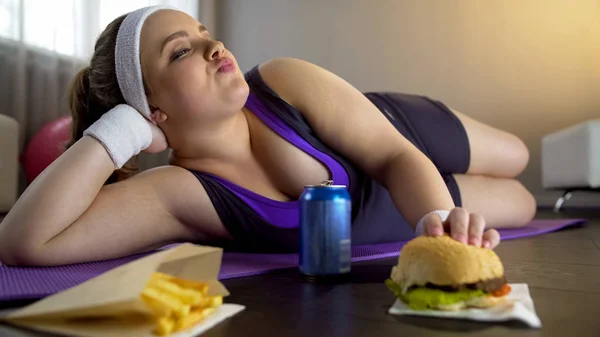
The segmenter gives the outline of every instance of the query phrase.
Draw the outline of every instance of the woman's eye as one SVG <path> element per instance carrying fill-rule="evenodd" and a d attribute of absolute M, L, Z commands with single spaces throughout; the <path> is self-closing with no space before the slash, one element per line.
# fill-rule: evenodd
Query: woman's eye
<path fill-rule="evenodd" d="M 171 61 L 174 61 L 185 55 L 189 50 L 189 48 L 185 48 L 174 52 L 171 56 Z"/>

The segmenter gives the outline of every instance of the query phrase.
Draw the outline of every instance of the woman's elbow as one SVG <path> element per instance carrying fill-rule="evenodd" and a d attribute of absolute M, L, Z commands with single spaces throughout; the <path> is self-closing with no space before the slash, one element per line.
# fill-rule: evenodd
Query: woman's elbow
<path fill-rule="evenodd" d="M 44 264 L 44 255 L 41 251 L 41 247 L 36 247 L 32 245 L 28 245 L 22 242 L 0 238 L 0 263 L 9 266 L 39 266 Z M 6 242 L 11 241 L 13 242 Z"/>
<path fill-rule="evenodd" d="M 22 260 L 11 248 L 4 243 L 0 241 L 0 263 L 7 266 L 16 266 L 23 265 Z"/>
<path fill-rule="evenodd" d="M 0 263 L 7 266 L 22 266 L 27 264 L 23 263 L 23 259 L 5 246 L 3 244 L 0 248 Z"/>

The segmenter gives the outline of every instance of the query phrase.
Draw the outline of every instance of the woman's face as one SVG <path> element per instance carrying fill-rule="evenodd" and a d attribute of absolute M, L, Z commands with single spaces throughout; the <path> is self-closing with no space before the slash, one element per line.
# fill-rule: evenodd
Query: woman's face
<path fill-rule="evenodd" d="M 234 57 L 220 42 L 213 39 L 205 28 L 197 21 L 185 13 L 172 10 L 162 10 L 155 13 L 147 19 L 143 27 L 140 40 L 141 62 L 144 78 L 149 90 L 148 101 L 152 112 L 158 109 L 166 116 L 168 125 L 193 125 L 200 123 L 207 126 L 227 116 L 239 111 L 246 102 L 249 89 Z"/>

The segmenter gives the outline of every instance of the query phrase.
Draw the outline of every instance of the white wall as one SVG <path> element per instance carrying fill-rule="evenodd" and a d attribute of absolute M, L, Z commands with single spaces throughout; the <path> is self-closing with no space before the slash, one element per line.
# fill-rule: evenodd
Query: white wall
<path fill-rule="evenodd" d="M 544 192 L 540 183 L 540 140 L 542 135 L 587 119 L 600 117 L 600 14 L 597 0 L 566 1 L 562 0 L 458 0 L 448 1 L 426 0 L 413 1 L 383 0 L 302 0 L 221 0 L 217 2 L 218 36 L 237 57 L 243 70 L 269 59 L 281 56 L 294 56 L 316 63 L 340 75 L 361 90 L 390 90 L 424 94 L 441 100 L 453 107 L 482 121 L 517 134 L 527 143 L 532 155 L 530 166 L 520 178 L 537 196 L 542 205 L 554 200 L 555 194 Z M 573 198 L 573 202 L 583 201 L 600 205 L 600 198 L 596 194 Z"/>

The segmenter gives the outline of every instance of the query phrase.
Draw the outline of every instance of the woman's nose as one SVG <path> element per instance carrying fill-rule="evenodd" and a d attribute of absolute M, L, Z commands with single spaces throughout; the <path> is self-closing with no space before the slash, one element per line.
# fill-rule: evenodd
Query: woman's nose
<path fill-rule="evenodd" d="M 210 61 L 215 59 L 219 59 L 223 57 L 225 50 L 225 48 L 222 42 L 218 41 L 212 41 L 211 44 L 207 50 L 206 58 Z"/>

